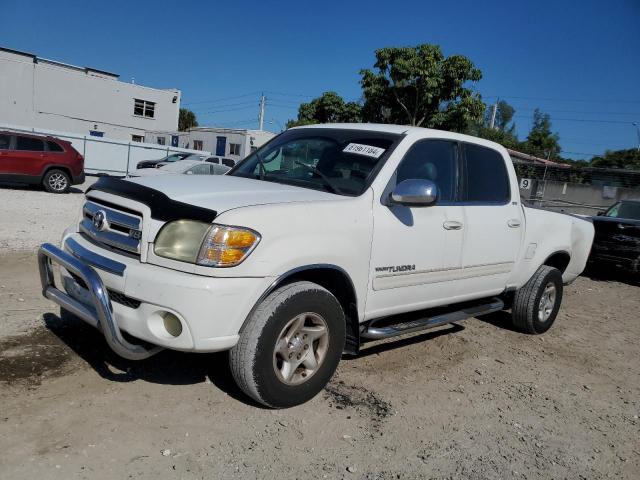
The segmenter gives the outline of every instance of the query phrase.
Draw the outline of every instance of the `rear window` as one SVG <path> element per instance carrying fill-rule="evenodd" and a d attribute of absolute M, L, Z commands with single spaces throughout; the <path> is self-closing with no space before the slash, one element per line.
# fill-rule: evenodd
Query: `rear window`
<path fill-rule="evenodd" d="M 5 150 L 9 149 L 10 144 L 11 136 L 3 134 L 0 134 L 0 150 Z"/>
<path fill-rule="evenodd" d="M 29 151 L 44 151 L 44 142 L 40 139 L 35 138 L 18 136 L 17 141 L 16 150 Z"/>
<path fill-rule="evenodd" d="M 472 144 L 465 144 L 466 163 L 465 192 L 464 201 L 477 203 L 496 204 L 494 203 L 505 204 L 510 200 L 510 191 L 509 178 L 503 157 L 500 153 L 492 149 Z"/>
<path fill-rule="evenodd" d="M 62 147 L 58 144 L 57 143 L 52 141 L 48 141 L 47 143 L 48 149 L 51 152 L 62 152 L 64 151 Z"/>

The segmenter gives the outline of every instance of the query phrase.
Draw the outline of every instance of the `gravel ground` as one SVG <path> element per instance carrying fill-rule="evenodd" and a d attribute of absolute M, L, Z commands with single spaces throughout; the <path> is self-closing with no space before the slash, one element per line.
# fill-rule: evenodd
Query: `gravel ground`
<path fill-rule="evenodd" d="M 566 289 L 563 305 L 555 326 L 543 336 L 530 336 L 512 330 L 504 312 L 391 342 L 372 344 L 357 358 L 343 360 L 329 386 L 307 405 L 274 412 L 252 404 L 232 383 L 224 354 L 203 355 L 166 352 L 138 364 L 114 357 L 98 332 L 74 318 L 60 319 L 58 309 L 41 297 L 33 249 L 41 240 L 56 240 L 61 232 L 52 225 L 19 251 L 0 253 L 0 479 L 45 478 L 185 478 L 323 478 L 378 479 L 451 478 L 474 479 L 639 478 L 640 464 L 640 288 L 615 278 L 582 277 Z M 16 210 L 15 228 L 29 230 L 25 217 Z M 45 199 L 41 192 L 12 192 L 15 197 L 34 195 Z M 72 222 L 77 204 L 69 207 Z M 41 217 L 48 218 L 43 203 Z"/>
<path fill-rule="evenodd" d="M 0 252 L 11 250 L 35 250 L 43 242 L 53 242 L 57 244 L 64 229 L 76 219 L 83 200 L 83 193 L 92 183 L 96 181 L 98 177 L 88 177 L 84 184 L 74 186 L 68 194 L 59 195 L 50 193 L 31 187 L 12 187 L 4 186 L 0 187 L 0 223 L 2 227 L 0 233 Z"/>

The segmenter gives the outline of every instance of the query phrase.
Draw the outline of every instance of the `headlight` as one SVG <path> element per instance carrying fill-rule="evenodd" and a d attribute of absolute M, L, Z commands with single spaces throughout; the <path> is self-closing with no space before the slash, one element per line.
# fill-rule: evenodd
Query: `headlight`
<path fill-rule="evenodd" d="M 251 253 L 260 240 L 260 235 L 256 232 L 247 228 L 210 224 L 188 220 L 178 220 L 170 223 L 163 227 L 156 239 L 154 249 L 156 255 L 163 257 L 205 266 L 222 267 L 228 267 L 238 265 Z"/>

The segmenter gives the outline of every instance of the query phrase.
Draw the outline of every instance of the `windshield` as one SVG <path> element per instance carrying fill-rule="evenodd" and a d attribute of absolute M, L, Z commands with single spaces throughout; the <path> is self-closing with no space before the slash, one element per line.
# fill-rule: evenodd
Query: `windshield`
<path fill-rule="evenodd" d="M 360 130 L 317 128 L 305 128 L 286 131 L 252 154 L 230 171 L 228 175 L 260 179 L 273 182 L 293 185 L 345 195 L 355 196 L 362 194 L 370 184 L 379 168 L 385 161 L 400 136 L 383 132 Z"/>
<path fill-rule="evenodd" d="M 181 173 L 188 169 L 188 168 L 198 164 L 195 162 L 184 160 L 182 161 L 173 162 L 163 167 L 161 171 L 165 171 L 175 173 Z"/>
<path fill-rule="evenodd" d="M 640 202 L 619 202 L 613 206 L 606 212 L 605 216 L 608 217 L 628 219 L 640 220 Z"/>

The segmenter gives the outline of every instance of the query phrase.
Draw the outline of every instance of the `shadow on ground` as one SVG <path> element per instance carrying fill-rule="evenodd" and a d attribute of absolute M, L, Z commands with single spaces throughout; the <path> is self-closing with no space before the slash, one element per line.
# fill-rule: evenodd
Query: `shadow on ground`
<path fill-rule="evenodd" d="M 4 183 L 0 183 L 0 188 L 5 189 L 15 190 L 32 191 L 40 191 L 44 192 L 43 186 L 39 185 L 22 184 Z M 85 194 L 84 190 L 76 187 L 70 187 L 67 193 L 70 194 Z M 53 193 L 50 195 L 58 195 Z"/>
<path fill-rule="evenodd" d="M 594 281 L 614 282 L 618 282 L 633 286 L 640 286 L 640 273 L 633 274 L 620 268 L 600 266 L 601 265 L 589 264 L 582 275 Z"/>
<path fill-rule="evenodd" d="M 206 354 L 187 353 L 167 350 L 145 360 L 139 361 L 132 361 L 119 357 L 108 347 L 102 333 L 70 314 L 64 313 L 63 318 L 50 312 L 43 315 L 45 327 L 24 335 L 9 337 L 0 341 L 0 381 L 11 383 L 21 381 L 38 384 L 43 377 L 61 376 L 76 368 L 73 364 L 79 358 L 106 380 L 124 383 L 140 380 L 153 383 L 171 385 L 187 385 L 201 383 L 207 380 L 233 398 L 244 403 L 253 404 L 236 386 L 230 371 L 226 352 Z"/>

